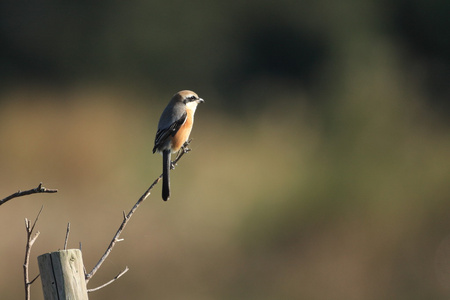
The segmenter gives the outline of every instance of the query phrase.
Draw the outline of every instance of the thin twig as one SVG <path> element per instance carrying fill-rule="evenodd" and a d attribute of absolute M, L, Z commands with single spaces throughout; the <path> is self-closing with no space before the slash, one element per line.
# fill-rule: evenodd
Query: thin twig
<path fill-rule="evenodd" d="M 25 300 L 30 300 L 30 287 L 33 282 L 40 276 L 38 275 L 31 281 L 29 281 L 29 260 L 31 249 L 34 243 L 38 237 L 40 233 L 39 230 L 33 237 L 32 235 L 36 224 L 43 209 L 43 206 L 42 206 L 34 221 L 33 226 L 27 218 L 25 218 L 25 225 L 27 233 L 27 241 L 26 245 L 25 258 L 23 266 L 24 274 L 25 296 Z"/>
<path fill-rule="evenodd" d="M 33 284 L 35 280 L 37 280 L 40 276 L 40 274 L 38 274 L 34 279 L 29 282 L 29 285 Z"/>
<path fill-rule="evenodd" d="M 122 222 L 102 257 L 100 259 L 94 267 L 91 272 L 85 275 L 86 281 L 86 285 L 89 281 L 95 274 L 109 255 L 116 243 L 123 240 L 118 238 L 122 232 L 130 219 L 143 201 L 150 195 L 151 191 L 156 184 L 161 180 L 163 175 L 161 174 L 150 186 L 147 190 L 139 199 L 131 209 L 127 215 L 123 214 L 123 220 Z M 190 151 L 187 147 L 191 140 L 190 140 L 184 144 L 183 148 L 179 154 L 176 158 L 172 163 L 172 169 L 176 165 L 179 160 L 183 157 L 183 155 Z"/>
<path fill-rule="evenodd" d="M 38 193 L 55 193 L 59 190 L 55 189 L 48 189 L 42 186 L 42 183 L 40 183 L 36 188 L 25 191 L 19 191 L 1 200 L 0 201 L 0 205 L 1 205 L 12 199 L 23 196 Z"/>
<path fill-rule="evenodd" d="M 127 267 L 112 279 L 106 283 L 98 287 L 92 289 L 88 289 L 87 291 L 88 293 L 96 291 L 112 283 L 122 276 L 123 275 L 129 270 L 128 266 L 125 266 Z"/>
<path fill-rule="evenodd" d="M 41 206 L 41 208 L 37 215 L 32 227 L 30 233 L 34 230 L 36 224 L 43 209 L 43 206 Z"/>
<path fill-rule="evenodd" d="M 70 222 L 68 222 L 66 233 L 64 245 L 64 248 L 62 249 L 67 250 L 67 246 L 68 240 L 70 229 Z"/>

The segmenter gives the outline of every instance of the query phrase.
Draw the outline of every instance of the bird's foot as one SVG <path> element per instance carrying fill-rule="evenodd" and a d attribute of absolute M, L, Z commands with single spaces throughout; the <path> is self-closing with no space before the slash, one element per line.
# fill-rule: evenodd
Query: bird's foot
<path fill-rule="evenodd" d="M 171 169 L 174 169 L 176 165 L 176 163 L 181 157 L 182 156 L 192 150 L 189 148 L 188 147 L 189 143 L 193 140 L 189 140 L 184 143 L 181 148 L 178 152 L 176 157 L 174 161 L 171 162 Z"/>
<path fill-rule="evenodd" d="M 190 147 L 189 149 L 188 146 L 192 140 L 192 139 L 190 140 L 185 142 L 181 148 L 181 150 L 185 153 L 189 152 L 190 151 L 191 151 Z"/>

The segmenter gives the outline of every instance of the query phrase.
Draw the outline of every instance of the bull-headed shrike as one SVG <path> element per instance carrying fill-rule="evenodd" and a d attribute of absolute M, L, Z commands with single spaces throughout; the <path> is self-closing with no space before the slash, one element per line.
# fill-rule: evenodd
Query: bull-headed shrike
<path fill-rule="evenodd" d="M 171 153 L 178 152 L 188 140 L 193 126 L 194 118 L 194 114 L 199 103 L 204 103 L 203 99 L 199 98 L 197 94 L 188 90 L 184 90 L 175 94 L 164 110 L 161 116 L 158 124 L 158 128 L 155 139 L 155 144 L 153 149 L 153 153 L 158 152 L 162 153 L 163 159 L 163 178 L 162 197 L 165 202 L 170 198 L 170 179 L 169 175 L 171 167 Z"/>

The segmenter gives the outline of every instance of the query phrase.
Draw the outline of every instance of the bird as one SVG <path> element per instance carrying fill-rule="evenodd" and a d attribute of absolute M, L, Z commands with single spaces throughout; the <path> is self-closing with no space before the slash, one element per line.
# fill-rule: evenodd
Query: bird
<path fill-rule="evenodd" d="M 162 200 L 167 201 L 170 197 L 170 178 L 169 174 L 171 167 L 171 154 L 179 151 L 185 144 L 188 140 L 193 126 L 195 112 L 198 104 L 202 103 L 205 101 L 194 92 L 189 90 L 182 90 L 175 94 L 163 111 L 159 120 L 153 151 L 153 153 L 158 152 L 162 154 L 163 158 L 163 175 Z"/>

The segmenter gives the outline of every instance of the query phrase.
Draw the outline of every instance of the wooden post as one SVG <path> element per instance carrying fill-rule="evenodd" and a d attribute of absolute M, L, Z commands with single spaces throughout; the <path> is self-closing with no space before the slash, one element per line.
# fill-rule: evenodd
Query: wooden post
<path fill-rule="evenodd" d="M 72 249 L 70 250 L 62 250 L 41 255 L 38 257 L 38 261 L 44 297 L 45 300 L 67 300 L 71 299 L 84 300 L 88 300 L 87 290 L 84 271 L 84 266 L 82 258 L 82 252 L 78 249 Z"/>

